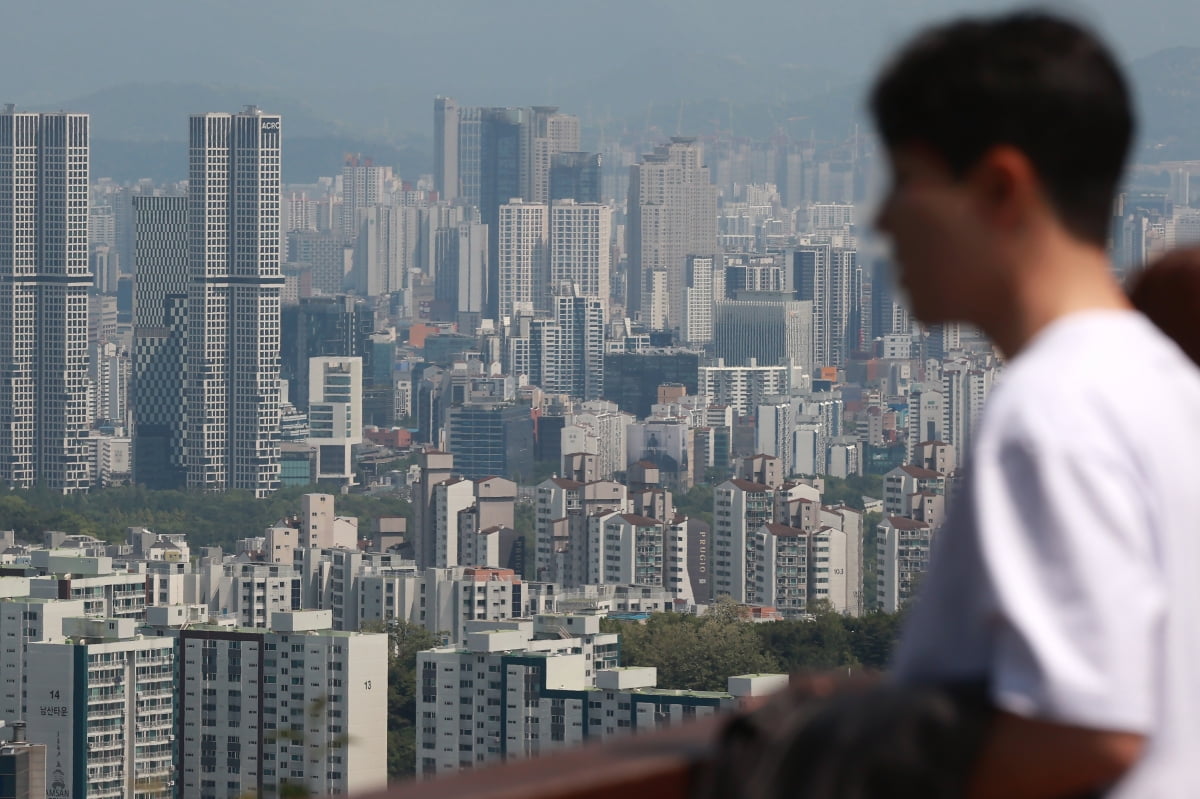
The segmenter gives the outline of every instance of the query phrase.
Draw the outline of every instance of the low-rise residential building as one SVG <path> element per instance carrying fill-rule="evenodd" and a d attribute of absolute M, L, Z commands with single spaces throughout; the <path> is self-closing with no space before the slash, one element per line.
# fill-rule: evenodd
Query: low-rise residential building
<path fill-rule="evenodd" d="M 618 668 L 616 634 L 599 634 L 598 616 L 542 616 L 533 621 L 472 630 L 462 646 L 433 649 L 418 654 L 417 773 L 426 778 L 502 759 L 526 757 L 639 729 L 653 729 L 706 715 L 736 704 L 742 697 L 767 693 L 785 686 L 786 675 L 753 675 L 729 678 L 730 692 L 681 691 L 656 688 L 656 673 L 654 668 Z"/>
<path fill-rule="evenodd" d="M 877 530 L 877 607 L 889 613 L 898 611 L 914 594 L 920 578 L 928 568 L 933 534 L 931 524 L 900 516 L 885 516 Z"/>

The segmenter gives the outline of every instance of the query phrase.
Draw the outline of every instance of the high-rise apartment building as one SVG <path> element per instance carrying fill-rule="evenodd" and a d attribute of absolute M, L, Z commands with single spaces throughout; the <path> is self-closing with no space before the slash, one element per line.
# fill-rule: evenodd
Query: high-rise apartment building
<path fill-rule="evenodd" d="M 553 107 L 513 108 L 480 108 L 460 107 L 455 110 L 457 117 L 457 144 L 458 201 L 479 207 L 480 222 L 487 227 L 489 263 L 485 287 L 487 292 L 486 315 L 494 319 L 501 315 L 499 265 L 497 255 L 500 249 L 500 207 L 518 198 L 530 203 L 549 203 L 551 172 L 555 155 L 561 152 L 577 152 L 579 148 L 579 119 L 559 112 Z M 435 102 L 435 159 L 442 158 L 443 182 L 447 173 L 444 160 L 451 158 L 452 137 L 445 126 L 451 125 L 450 98 L 438 98 Z"/>
<path fill-rule="evenodd" d="M 539 385 L 549 393 L 562 394 L 586 400 L 598 400 L 603 393 L 604 375 L 604 304 L 599 298 L 586 296 L 569 286 L 555 291 L 552 302 L 556 325 L 545 329 L 547 340 L 542 345 L 541 381 Z"/>
<path fill-rule="evenodd" d="M 679 339 L 686 345 L 702 347 L 712 342 L 713 332 L 714 279 L 719 271 L 715 264 L 718 258 L 713 256 L 688 256 L 686 263 L 684 296 L 687 306 Z"/>
<path fill-rule="evenodd" d="M 856 251 L 819 244 L 799 246 L 794 252 L 792 267 L 785 272 L 785 284 L 796 300 L 812 302 L 812 364 L 814 368 L 825 366 L 844 366 L 852 354 L 861 346 L 862 308 L 862 279 Z"/>
<path fill-rule="evenodd" d="M 773 522 L 773 487 L 738 478 L 733 478 L 718 485 L 714 491 L 715 514 L 710 546 L 711 551 L 714 597 L 729 596 L 738 602 L 753 603 L 757 601 L 757 585 L 753 582 L 757 573 L 757 553 L 754 535 L 764 525 Z"/>
<path fill-rule="evenodd" d="M 566 284 L 574 285 L 581 296 L 598 299 L 607 309 L 610 293 L 612 210 L 609 206 L 592 203 L 580 203 L 570 199 L 555 201 L 550 208 L 549 283 L 554 291 Z"/>
<path fill-rule="evenodd" d="M 921 576 L 928 570 L 934 534 L 932 524 L 900 516 L 886 516 L 878 526 L 876 536 L 876 549 L 877 577 L 875 602 L 877 607 L 885 612 L 895 613 L 914 595 Z"/>
<path fill-rule="evenodd" d="M 92 281 L 88 269 L 89 117 L 81 113 L 21 113 L 9 104 L 0 111 L 0 385 L 0 485 L 28 488 L 36 484 L 64 493 L 87 491 L 91 480 L 87 459 L 87 351 L 88 291 Z"/>
<path fill-rule="evenodd" d="M 309 267 L 312 293 L 328 295 L 336 295 L 344 291 L 347 278 L 353 267 L 353 241 L 333 232 L 298 230 L 287 235 L 289 263 L 302 264 Z"/>
<path fill-rule="evenodd" d="M 88 344 L 88 375 L 89 391 L 88 414 L 89 425 L 95 422 L 105 422 L 123 426 L 127 419 L 130 375 L 129 353 L 114 342 Z"/>
<path fill-rule="evenodd" d="M 656 688 L 657 673 L 653 667 L 617 668 L 619 645 L 617 634 L 599 632 L 600 621 L 597 615 L 547 614 L 528 620 L 471 624 L 463 644 L 427 650 L 418 656 L 417 671 L 421 688 L 417 696 L 416 770 L 421 779 L 471 768 L 490 761 L 510 760 L 537 755 L 591 741 L 688 722 L 739 705 L 744 697 L 767 694 L 786 685 L 787 675 L 763 674 L 728 677 L 729 692 L 695 692 Z"/>
<path fill-rule="evenodd" d="M 445 230 L 445 240 L 435 278 L 435 301 L 449 314 L 451 310 L 460 331 L 469 332 L 477 329 L 485 308 L 488 258 L 488 230 L 486 226 L 476 222 L 463 221 L 456 226 Z"/>
<path fill-rule="evenodd" d="M 535 106 L 528 110 L 527 121 L 523 128 L 522 151 L 522 198 L 532 202 L 549 202 L 551 173 L 555 154 L 566 152 L 577 152 L 579 148 L 580 126 L 578 117 L 558 112 L 557 106 Z"/>
<path fill-rule="evenodd" d="M 405 228 L 404 221 L 404 209 L 382 204 L 359 209 L 357 213 L 357 242 L 353 252 L 353 264 L 350 281 L 356 293 L 364 297 L 377 297 L 401 291 L 405 286 L 404 251 Z"/>
<path fill-rule="evenodd" d="M 280 466 L 279 429 L 280 294 L 284 281 L 280 268 L 280 187 L 281 119 L 250 105 L 238 114 L 210 113 L 191 116 L 189 134 L 189 249 L 187 383 L 187 485 L 205 490 L 244 489 L 263 497 L 278 487 Z"/>
<path fill-rule="evenodd" d="M 536 308 L 546 308 L 548 245 L 548 208 L 543 203 L 526 203 L 517 199 L 500 206 L 498 216 L 498 247 L 496 260 L 498 265 L 497 308 L 500 317 L 511 316 L 518 311 L 532 312 Z"/>
<path fill-rule="evenodd" d="M 387 635 L 332 631 L 332 610 L 272 613 L 270 630 L 200 626 L 179 631 L 180 684 L 178 727 L 182 738 L 179 778 L 182 796 L 213 799 L 250 794 L 258 796 L 283 795 L 285 786 L 296 786 L 315 796 L 369 792 L 386 786 Z"/>
<path fill-rule="evenodd" d="M 74 618 L 64 621 L 65 641 L 33 643 L 28 646 L 27 715 L 29 740 L 47 744 L 48 783 L 73 799 L 104 799 L 108 797 L 137 797 L 151 799 L 174 797 L 175 709 L 176 694 L 174 641 L 169 638 L 145 637 L 135 634 L 136 622 L 131 619 Z"/>
<path fill-rule="evenodd" d="M 755 408 L 766 403 L 771 398 L 802 387 L 802 370 L 784 365 L 728 366 L 721 361 L 716 364 L 698 367 L 697 391 L 707 397 L 713 404 L 730 407 L 737 417 L 753 413 Z"/>
<path fill-rule="evenodd" d="M 354 239 L 358 234 L 361 220 L 360 215 L 363 210 L 384 203 L 386 199 L 386 186 L 392 175 L 392 167 L 376 166 L 370 158 L 365 158 L 360 155 L 351 155 L 346 157 L 343 168 L 342 177 L 341 232 L 345 238 Z"/>
<path fill-rule="evenodd" d="M 64 619 L 84 616 L 86 612 L 84 599 L 44 599 L 25 596 L 5 599 L 0 605 L 0 718 L 8 720 L 25 719 L 28 712 L 27 697 L 29 668 L 26 662 L 29 644 L 37 642 L 62 642 L 64 638 L 63 627 Z"/>
<path fill-rule="evenodd" d="M 642 163 L 630 168 L 627 238 L 627 250 L 629 257 L 628 307 L 653 329 L 681 329 L 687 306 L 684 295 L 686 260 L 689 255 L 713 255 L 717 253 L 716 212 L 716 189 L 711 182 L 708 167 L 703 164 L 702 148 L 693 137 L 673 137 L 669 143 L 644 156 Z"/>

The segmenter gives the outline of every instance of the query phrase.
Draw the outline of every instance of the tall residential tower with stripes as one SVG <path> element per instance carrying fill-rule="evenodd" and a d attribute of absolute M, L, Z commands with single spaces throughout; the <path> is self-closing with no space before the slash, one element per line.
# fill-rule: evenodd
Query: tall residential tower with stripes
<path fill-rule="evenodd" d="M 189 126 L 189 183 L 188 222 L 189 250 L 186 426 L 188 487 L 206 490 L 243 489 L 262 497 L 279 487 L 280 351 L 280 295 L 284 280 L 280 268 L 281 118 L 249 105 L 238 114 L 214 113 L 192 115 Z"/>
<path fill-rule="evenodd" d="M 91 481 L 87 460 L 87 293 L 91 283 L 88 260 L 89 172 L 89 116 L 69 113 L 22 113 L 9 104 L 0 110 L 0 485 L 25 488 L 36 484 L 65 493 L 86 491 Z"/>

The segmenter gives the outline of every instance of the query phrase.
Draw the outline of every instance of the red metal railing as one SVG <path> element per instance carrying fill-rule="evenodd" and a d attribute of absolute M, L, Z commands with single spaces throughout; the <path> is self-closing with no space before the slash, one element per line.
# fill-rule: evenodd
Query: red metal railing
<path fill-rule="evenodd" d="M 357 799 L 538 799 L 686 799 L 699 767 L 710 754 L 723 716 L 714 716 L 654 732 L 635 734 L 604 742 L 553 752 L 537 757 L 489 765 L 457 774 L 425 781 L 394 784 L 385 791 Z"/>

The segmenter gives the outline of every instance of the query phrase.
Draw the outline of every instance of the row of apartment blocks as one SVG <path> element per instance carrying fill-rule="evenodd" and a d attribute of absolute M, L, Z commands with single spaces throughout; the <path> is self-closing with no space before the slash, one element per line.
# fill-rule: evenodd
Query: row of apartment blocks
<path fill-rule="evenodd" d="M 47 746 L 47 782 L 59 795 L 90 799 L 109 797 L 220 797 L 277 794 L 287 783 L 321 795 L 368 791 L 386 785 L 387 635 L 332 631 L 330 610 L 274 613 L 270 628 L 253 629 L 209 622 L 205 608 L 150 607 L 146 621 L 85 616 L 83 600 L 31 598 L 0 600 L 4 655 L 0 673 L 0 719 L 24 722 L 29 741 Z"/>
<path fill-rule="evenodd" d="M 706 531 L 675 511 L 672 492 L 661 487 L 661 473 L 651 462 L 637 462 L 628 467 L 624 482 L 551 477 L 534 488 L 534 578 L 569 589 L 585 586 L 638 585 L 659 589 L 680 610 L 724 595 L 742 604 L 773 607 L 785 618 L 805 616 L 814 601 L 827 603 L 834 611 L 858 615 L 870 605 L 894 612 L 910 597 L 919 575 L 927 566 L 933 533 L 942 521 L 955 448 L 940 442 L 928 442 L 915 448 L 922 465 L 899 466 L 884 477 L 883 522 L 875 529 L 876 574 L 863 576 L 864 513 L 844 505 L 823 505 L 819 478 L 784 479 L 785 461 L 765 454 L 742 459 L 737 476 L 715 486 L 712 530 Z M 420 455 L 422 476 L 415 486 L 420 526 L 417 543 L 434 556 L 436 567 L 454 566 L 447 553 L 456 553 L 470 562 L 493 566 L 512 519 L 514 484 L 496 477 L 470 481 L 452 476 L 453 455 L 431 450 Z M 515 547 L 502 549 L 511 563 Z"/>
<path fill-rule="evenodd" d="M 428 650 L 418 655 L 416 768 L 420 778 L 450 773 L 494 760 L 520 758 L 636 730 L 654 729 L 707 715 L 738 704 L 742 699 L 775 691 L 786 685 L 786 674 L 730 676 L 727 693 L 658 689 L 655 668 L 620 668 L 618 634 L 600 632 L 598 615 L 564 615 L 489 624 L 472 623 L 463 645 Z"/>
<path fill-rule="evenodd" d="M 813 602 L 825 603 L 836 612 L 858 615 L 870 607 L 894 613 L 913 597 L 921 575 L 928 568 L 933 541 L 946 516 L 946 503 L 953 490 L 954 447 L 935 441 L 916 446 L 919 463 L 896 467 L 883 476 L 884 499 L 867 499 L 864 512 L 842 505 L 831 506 L 821 503 L 822 481 L 818 478 L 783 479 L 780 459 L 762 454 L 741 460 L 738 475 L 717 485 L 714 490 L 713 528 L 707 542 L 707 568 L 713 598 L 727 596 L 742 604 L 774 608 L 783 618 L 804 617 Z M 875 572 L 864 575 L 865 513 L 874 511 L 882 515 L 874 530 Z"/>
<path fill-rule="evenodd" d="M 333 630 L 334 610 L 272 612 L 267 627 L 244 627 L 232 619 L 211 619 L 203 605 L 145 607 L 143 620 L 87 615 L 87 599 L 24 597 L 0 599 L 0 720 L 25 720 L 30 740 L 45 745 L 54 770 L 47 778 L 78 798 L 270 795 L 289 783 L 323 795 L 370 791 L 386 782 L 387 635 Z M 506 613 L 502 604 L 521 583 L 483 570 L 465 570 L 474 591 L 454 600 L 466 617 L 456 642 L 422 655 L 421 678 L 431 677 L 429 658 L 446 665 L 462 652 L 489 652 L 492 672 L 522 663 L 523 715 L 506 712 L 514 700 L 502 685 L 504 678 L 467 685 L 479 715 L 463 728 L 459 681 L 441 684 L 422 679 L 421 729 L 441 752 L 437 760 L 421 745 L 418 765 L 427 774 L 459 767 L 464 756 L 458 742 L 448 758 L 444 728 L 479 730 L 468 761 L 533 754 L 559 744 L 684 719 L 734 703 L 732 696 L 653 690 L 653 671 L 618 672 L 618 635 L 599 633 L 600 614 L 608 610 L 639 612 L 670 610 L 671 602 L 649 588 L 608 590 L 603 586 L 557 595 L 540 595 L 530 608 L 581 610 L 585 613 Z M 562 693 L 552 696 L 547 687 L 588 699 L 572 706 L 576 718 L 563 722 Z M 739 696 L 779 686 L 779 676 L 730 689 Z M 623 714 L 631 687 L 651 713 Z M 474 656 L 462 659 L 460 669 L 475 668 Z M 439 706 L 443 711 L 440 723 L 429 722 Z"/>
<path fill-rule="evenodd" d="M 863 613 L 865 605 L 862 589 L 863 513 L 843 505 L 829 507 L 822 505 L 820 480 L 798 481 L 784 480 L 781 460 L 764 454 L 742 460 L 738 475 L 715 487 L 711 554 L 714 596 L 727 596 L 742 604 L 774 606 L 784 617 L 804 616 L 813 601 L 827 602 L 834 611 L 856 615 Z"/>
<path fill-rule="evenodd" d="M 301 548 L 294 564 L 253 562 L 233 557 L 224 562 L 149 561 L 132 565 L 137 571 L 117 571 L 110 556 L 81 556 L 77 550 L 32 550 L 27 566 L 3 566 L 3 572 L 47 572 L 36 576 L 0 576 L 0 600 L 47 602 L 62 599 L 80 602 L 80 615 L 144 622 L 149 613 L 168 608 L 200 608 L 212 619 L 246 628 L 266 628 L 276 613 L 311 609 L 329 611 L 331 629 L 349 632 L 395 620 L 411 622 L 454 641 L 462 640 L 468 621 L 499 620 L 570 609 L 594 612 L 658 612 L 675 610 L 675 598 L 657 586 L 617 584 L 565 587 L 560 584 L 525 581 L 511 569 L 463 566 L 423 569 L 393 553 L 366 552 L 341 548 Z M 33 623 L 26 628 L 25 639 L 36 641 L 43 631 Z"/>
<path fill-rule="evenodd" d="M 914 449 L 916 462 L 897 467 L 884 475 L 883 518 L 876 530 L 876 606 L 887 612 L 895 612 L 914 596 L 921 576 L 928 568 L 934 539 L 946 516 L 947 500 L 953 494 L 954 480 L 955 447 L 939 441 L 919 443 Z"/>

